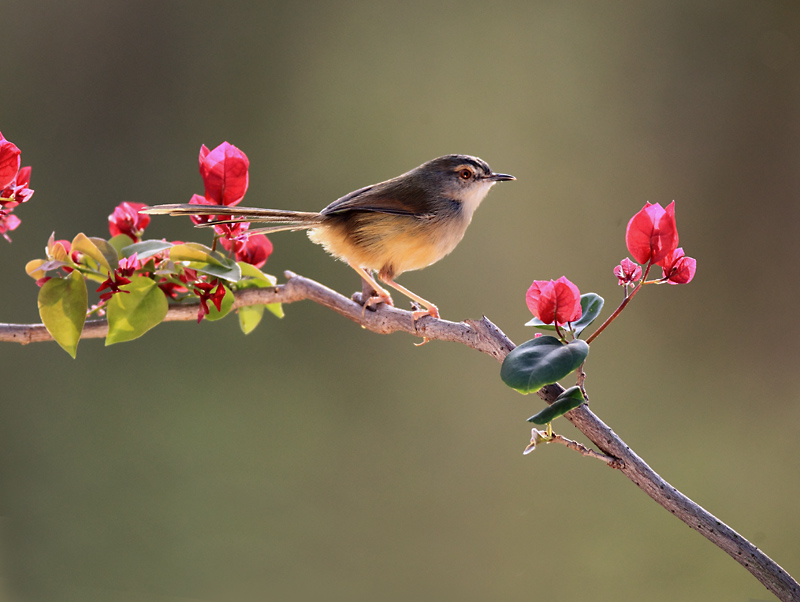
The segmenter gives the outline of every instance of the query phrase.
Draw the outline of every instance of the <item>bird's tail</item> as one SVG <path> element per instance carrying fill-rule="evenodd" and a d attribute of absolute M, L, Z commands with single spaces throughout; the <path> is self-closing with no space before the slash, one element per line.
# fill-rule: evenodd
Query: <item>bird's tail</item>
<path fill-rule="evenodd" d="M 143 208 L 140 212 L 145 214 L 178 216 L 185 215 L 204 215 L 217 216 L 214 220 L 204 224 L 199 224 L 200 228 L 240 221 L 271 224 L 265 227 L 249 230 L 246 234 L 265 233 L 292 230 L 300 230 L 312 228 L 320 224 L 323 218 L 319 213 L 244 207 L 235 207 L 220 205 L 177 204 L 168 204 Z"/>

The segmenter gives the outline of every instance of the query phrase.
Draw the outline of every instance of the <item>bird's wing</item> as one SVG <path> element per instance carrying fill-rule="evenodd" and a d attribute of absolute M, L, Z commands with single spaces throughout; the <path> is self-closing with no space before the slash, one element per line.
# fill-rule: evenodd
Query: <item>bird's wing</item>
<path fill-rule="evenodd" d="M 428 204 L 424 202 L 425 192 L 421 188 L 401 181 L 389 180 L 389 181 L 365 187 L 352 192 L 336 200 L 321 211 L 321 215 L 334 215 L 356 211 L 376 212 L 397 215 L 415 216 L 419 218 L 431 217 Z"/>

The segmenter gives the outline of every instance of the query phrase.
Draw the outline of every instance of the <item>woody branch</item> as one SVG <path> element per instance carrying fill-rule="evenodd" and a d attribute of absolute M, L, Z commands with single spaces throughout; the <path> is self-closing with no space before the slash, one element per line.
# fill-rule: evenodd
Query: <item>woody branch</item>
<path fill-rule="evenodd" d="M 634 452 L 596 415 L 584 405 L 566 413 L 565 417 L 604 454 L 619 461 L 612 464 L 656 502 L 731 556 L 783 602 L 800 602 L 800 585 L 781 567 L 749 541 L 666 482 Z M 376 311 L 364 311 L 360 304 L 313 280 L 286 271 L 287 282 L 274 288 L 245 290 L 236 294 L 234 308 L 271 303 L 291 303 L 304 300 L 316 302 L 379 334 L 405 332 L 424 339 L 457 342 L 489 355 L 501 362 L 516 345 L 487 318 L 455 322 L 427 317 L 414 322 L 411 312 L 383 305 Z M 0 324 L 0 341 L 24 344 L 53 340 L 42 324 Z M 197 317 L 198 303 L 171 306 L 164 321 L 194 321 Z M 86 321 L 81 338 L 104 338 L 108 331 L 106 320 Z M 558 383 L 544 387 L 538 394 L 549 404 L 564 390 Z"/>

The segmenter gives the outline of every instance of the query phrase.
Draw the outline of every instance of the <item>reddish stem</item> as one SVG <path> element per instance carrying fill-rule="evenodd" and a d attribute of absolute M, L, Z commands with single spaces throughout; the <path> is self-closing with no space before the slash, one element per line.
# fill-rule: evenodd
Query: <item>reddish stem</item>
<path fill-rule="evenodd" d="M 624 299 L 618 307 L 595 332 L 586 339 L 586 343 L 589 344 L 601 334 L 605 328 L 612 323 L 632 299 L 642 286 L 646 279 L 652 264 L 648 263 L 643 276 L 639 283 L 628 296 Z"/>

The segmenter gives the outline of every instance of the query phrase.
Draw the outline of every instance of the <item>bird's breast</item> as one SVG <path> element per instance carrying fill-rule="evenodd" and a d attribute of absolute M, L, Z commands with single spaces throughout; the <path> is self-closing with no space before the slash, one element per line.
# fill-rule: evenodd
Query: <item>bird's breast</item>
<path fill-rule="evenodd" d="M 403 272 L 421 269 L 436 262 L 451 252 L 461 240 L 469 223 L 463 215 L 434 216 L 423 218 L 409 216 L 363 212 L 326 220 L 322 225 L 309 231 L 310 239 L 336 257 L 363 268 L 376 270 L 396 276 Z"/>

